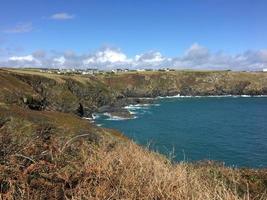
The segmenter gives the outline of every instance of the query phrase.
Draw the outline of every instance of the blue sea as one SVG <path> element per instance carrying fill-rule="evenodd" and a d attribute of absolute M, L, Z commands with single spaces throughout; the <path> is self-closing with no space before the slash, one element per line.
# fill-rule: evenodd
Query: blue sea
<path fill-rule="evenodd" d="M 104 127 L 114 128 L 119 130 L 138 143 L 145 146 L 149 145 L 150 148 L 171 157 L 176 161 L 186 161 L 190 162 L 208 159 L 223 162 L 226 166 L 241 167 L 247 167 L 262 168 L 267 167 L 267 97 L 199 97 L 185 98 L 179 97 L 177 98 L 163 98 L 155 100 L 155 104 L 129 106 L 125 107 L 136 117 L 133 119 L 126 119 L 114 118 L 105 115 L 101 115 L 96 119 L 96 123 Z"/>

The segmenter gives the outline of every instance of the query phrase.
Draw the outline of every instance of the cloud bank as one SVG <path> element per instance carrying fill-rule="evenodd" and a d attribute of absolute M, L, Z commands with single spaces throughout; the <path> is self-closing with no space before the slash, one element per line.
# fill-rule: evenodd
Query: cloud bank
<path fill-rule="evenodd" d="M 47 52 L 42 50 L 38 50 L 27 55 L 14 55 L 4 58 L 0 56 L 0 66 L 15 67 L 32 67 L 55 68 L 79 68 L 83 69 L 88 68 L 96 68 L 106 70 L 117 68 L 141 69 L 148 68 L 156 69 L 166 67 L 177 69 L 196 69 L 219 70 L 225 70 L 229 69 L 234 70 L 262 70 L 263 68 L 267 68 L 267 49 L 257 50 L 250 50 L 239 54 L 233 55 L 226 54 L 222 52 L 212 52 L 207 48 L 196 43 L 191 45 L 188 49 L 186 49 L 182 55 L 174 57 L 168 57 L 163 55 L 157 51 L 151 51 L 139 54 L 132 57 L 129 57 L 118 48 L 110 48 L 112 47 L 101 48 L 93 52 L 85 54 L 77 54 L 73 51 L 67 51 L 59 53 L 51 52 Z"/>

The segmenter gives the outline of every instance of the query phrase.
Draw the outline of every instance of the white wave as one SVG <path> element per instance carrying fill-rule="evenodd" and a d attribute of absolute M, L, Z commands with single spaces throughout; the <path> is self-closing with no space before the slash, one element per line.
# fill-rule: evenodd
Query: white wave
<path fill-rule="evenodd" d="M 256 97 L 267 97 L 267 95 L 255 95 L 257 96 L 253 96 Z"/>
<path fill-rule="evenodd" d="M 136 104 L 134 105 L 130 105 L 123 107 L 126 109 L 130 112 L 131 115 L 134 115 L 133 119 L 137 118 L 137 115 L 142 115 L 146 113 L 152 113 L 148 111 L 150 110 L 149 109 L 153 106 L 160 106 L 160 104 Z"/>
<path fill-rule="evenodd" d="M 161 104 L 136 104 L 134 105 L 130 104 L 130 105 L 124 107 L 125 109 L 130 110 L 146 109 L 147 109 L 151 106 L 158 106 Z"/>
<path fill-rule="evenodd" d="M 153 100 L 155 98 L 151 97 L 142 97 L 138 99 L 150 100 Z"/>
<path fill-rule="evenodd" d="M 109 113 L 105 112 L 107 113 L 103 113 L 103 115 L 109 117 L 105 120 L 111 120 L 115 121 L 128 120 L 133 118 L 125 118 L 117 116 L 114 116 Z"/>
<path fill-rule="evenodd" d="M 92 115 L 92 119 L 97 119 L 101 116 L 99 114 L 93 113 Z"/>
<path fill-rule="evenodd" d="M 131 115 L 134 115 L 138 113 L 130 110 L 128 110 Z"/>
<path fill-rule="evenodd" d="M 159 96 L 154 99 L 161 99 L 176 98 L 207 98 L 205 97 L 214 98 L 218 98 L 231 97 L 235 98 L 242 97 L 248 98 L 246 97 L 267 97 L 267 95 L 203 95 L 205 96 L 198 95 L 194 96 L 190 95 L 183 96 L 185 95 L 176 94 L 178 95 L 170 96 Z"/>
<path fill-rule="evenodd" d="M 159 96 L 154 99 L 157 99 L 170 98 L 177 98 L 182 96 L 179 94 L 171 96 Z"/>
<path fill-rule="evenodd" d="M 134 105 L 130 105 L 123 107 L 128 110 L 133 110 L 144 109 L 144 108 L 149 106 L 149 104 L 138 104 Z"/>
<path fill-rule="evenodd" d="M 88 117 L 84 117 L 82 118 L 90 121 L 93 119 Z"/>

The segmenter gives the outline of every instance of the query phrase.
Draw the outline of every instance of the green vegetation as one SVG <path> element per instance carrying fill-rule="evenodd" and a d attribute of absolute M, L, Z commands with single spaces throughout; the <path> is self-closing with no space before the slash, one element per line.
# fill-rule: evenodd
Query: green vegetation
<path fill-rule="evenodd" d="M 126 102 L 128 98 L 135 97 L 180 94 L 190 95 L 225 94 L 267 94 L 267 74 L 261 73 L 226 72 L 195 72 L 191 71 L 169 72 L 124 73 L 120 74 L 90 76 L 45 74 L 28 70 L 0 70 L 0 186 L 0 199 L 201 199 L 267 199 L 267 174 L 266 169 L 234 169 L 209 161 L 191 164 L 187 163 L 175 163 L 161 155 L 141 147 L 130 141 L 118 131 L 98 127 L 79 116 L 89 116 L 103 105 L 121 105 Z"/>

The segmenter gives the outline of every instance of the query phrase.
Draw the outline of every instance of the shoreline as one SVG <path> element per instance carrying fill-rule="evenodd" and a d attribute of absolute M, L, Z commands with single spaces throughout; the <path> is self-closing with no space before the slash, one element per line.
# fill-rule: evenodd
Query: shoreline
<path fill-rule="evenodd" d="M 149 97 L 145 97 L 137 98 L 135 99 L 150 100 L 153 102 L 136 103 L 136 104 L 131 103 L 121 107 L 116 108 L 120 110 L 124 110 L 122 113 L 126 113 L 124 109 L 126 109 L 128 113 L 126 117 L 122 115 L 117 115 L 112 112 L 109 112 L 109 109 L 104 112 L 95 112 L 93 113 L 91 118 L 86 118 L 93 122 L 102 115 L 109 117 L 105 120 L 112 120 L 116 121 L 121 120 L 127 120 L 136 119 L 135 112 L 131 110 L 136 110 L 135 107 L 144 107 L 151 106 L 155 105 L 155 101 L 159 100 L 170 99 L 189 98 L 267 98 L 267 95 L 198 95 L 194 96 L 190 95 L 185 95 L 176 94 L 178 95 L 169 96 L 165 96 Z"/>
<path fill-rule="evenodd" d="M 236 98 L 241 97 L 239 98 L 246 97 L 267 97 L 267 95 L 245 95 L 247 94 L 241 95 L 231 95 L 233 94 L 225 95 L 184 95 L 176 94 L 178 95 L 169 96 L 165 96 L 149 97 L 142 97 L 139 99 L 151 99 L 151 100 L 155 99 L 159 99 L 176 98 L 206 98 L 204 97 L 213 98 L 218 98 L 231 97 Z"/>

